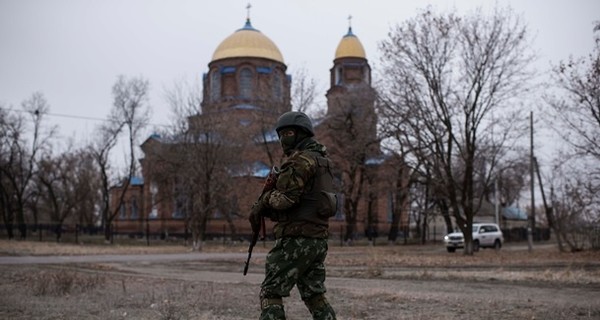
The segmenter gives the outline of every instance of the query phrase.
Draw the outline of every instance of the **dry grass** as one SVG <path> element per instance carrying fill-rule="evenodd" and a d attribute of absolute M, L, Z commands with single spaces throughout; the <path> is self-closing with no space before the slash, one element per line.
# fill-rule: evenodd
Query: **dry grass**
<path fill-rule="evenodd" d="M 191 247 L 176 243 L 165 243 L 155 244 L 148 246 L 142 241 L 136 244 L 80 244 L 32 241 L 4 240 L 0 240 L 0 256 L 19 256 L 30 255 L 34 256 L 43 255 L 93 255 L 116 254 L 152 254 L 175 253 L 183 253 L 191 251 Z M 244 252 L 248 250 L 246 244 L 239 243 L 228 245 L 219 244 L 208 244 L 204 246 L 203 251 L 208 252 Z"/>
<path fill-rule="evenodd" d="M 503 281 L 512 283 L 521 282 L 574 285 L 600 285 L 600 251 L 570 252 L 560 252 L 552 245 L 537 246 L 532 252 L 520 247 L 514 247 L 499 251 L 483 250 L 469 257 L 459 253 L 450 254 L 442 251 L 437 246 L 413 246 L 337 248 L 327 257 L 328 275 L 339 277 L 391 279 L 413 279 L 439 281 Z"/>
<path fill-rule="evenodd" d="M 600 285 L 600 251 L 568 252 L 560 252 L 551 244 L 537 245 L 531 253 L 525 246 L 510 246 L 499 251 L 483 250 L 471 256 L 466 256 L 459 252 L 453 254 L 445 252 L 440 245 L 416 246 L 357 246 L 349 247 L 331 246 L 327 260 L 328 274 L 334 277 L 377 279 L 463 280 L 489 281 L 499 280 L 512 282 L 521 281 L 532 281 L 542 283 L 560 283 L 572 285 Z M 146 246 L 142 244 L 118 245 L 81 245 L 49 242 L 0 240 L 0 255 L 71 255 L 183 253 L 191 251 L 189 247 L 172 244 L 153 246 Z M 73 275 L 63 274 L 56 275 L 48 274 L 49 281 L 40 283 L 35 292 L 69 292 L 69 278 L 73 281 L 72 287 L 81 286 L 76 282 L 82 280 Z M 247 243 L 224 245 L 220 243 L 207 243 L 203 248 L 203 252 L 247 252 Z M 271 244 L 258 244 L 254 252 L 266 252 Z M 255 256 L 251 261 L 253 265 L 260 266 L 264 264 L 264 258 Z"/>
<path fill-rule="evenodd" d="M 329 252 L 335 253 L 328 260 L 328 264 L 344 266 L 379 267 L 403 266 L 408 267 L 435 267 L 446 268 L 470 266 L 508 266 L 512 265 L 525 266 L 533 266 L 561 264 L 580 264 L 600 262 L 600 251 L 566 252 L 560 252 L 552 245 L 536 246 L 532 252 L 528 252 L 525 247 L 516 247 L 495 251 L 490 249 L 482 250 L 471 256 L 464 255 L 460 252 L 454 253 L 446 253 L 441 251 L 440 246 L 416 246 L 350 247 L 335 248 Z"/>
<path fill-rule="evenodd" d="M 440 244 L 425 246 L 365 246 L 343 247 L 331 245 L 327 260 L 328 272 L 328 296 L 340 319 L 375 319 L 380 320 L 411 319 L 588 319 L 600 317 L 600 304 L 593 296 L 600 287 L 600 252 L 559 253 L 552 245 L 538 246 L 530 253 L 523 247 L 508 246 L 499 251 L 483 250 L 470 257 L 460 253 L 448 254 Z M 151 264 L 130 262 L 53 265 L 0 265 L 0 319 L 170 319 L 231 320 L 257 319 L 258 313 L 259 276 L 243 278 L 238 271 L 243 261 L 219 261 L 208 262 L 186 261 L 166 261 Z M 190 251 L 188 247 L 172 244 L 149 247 L 140 244 L 116 245 L 82 245 L 0 240 L 0 255 L 49 255 L 179 253 Z M 291 297 L 284 300 L 289 320 L 306 319 L 310 317 L 297 292 L 293 291 Z M 247 244 L 228 245 L 209 243 L 203 249 L 207 252 L 247 252 Z M 254 252 L 266 252 L 271 245 L 260 243 Z M 251 260 L 255 271 L 265 258 Z M 210 272 L 211 279 L 200 276 L 205 272 Z"/>
<path fill-rule="evenodd" d="M 31 288 L 31 292 L 36 296 L 55 295 L 62 296 L 72 294 L 93 291 L 102 286 L 106 283 L 106 277 L 98 274 L 84 274 L 76 272 L 54 271 L 46 272 L 41 270 L 41 272 L 26 274 L 24 281 Z"/>

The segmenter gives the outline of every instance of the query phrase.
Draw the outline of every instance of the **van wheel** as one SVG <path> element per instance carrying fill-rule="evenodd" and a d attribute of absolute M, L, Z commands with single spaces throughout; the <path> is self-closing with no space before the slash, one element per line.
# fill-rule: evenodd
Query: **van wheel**
<path fill-rule="evenodd" d="M 456 248 L 452 247 L 447 247 L 447 251 L 451 253 L 455 252 Z"/>
<path fill-rule="evenodd" d="M 496 239 L 494 243 L 494 249 L 496 250 L 500 250 L 500 249 L 502 245 L 499 239 Z"/>

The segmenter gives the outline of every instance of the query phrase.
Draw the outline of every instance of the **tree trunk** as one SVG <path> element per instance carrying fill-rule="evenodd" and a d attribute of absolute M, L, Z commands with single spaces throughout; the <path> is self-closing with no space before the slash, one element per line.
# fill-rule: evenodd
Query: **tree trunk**
<path fill-rule="evenodd" d="M 111 225 L 110 223 L 106 223 L 104 227 L 104 233 L 105 243 L 110 244 L 108 243 L 112 243 L 112 230 Z"/>
<path fill-rule="evenodd" d="M 450 216 L 449 208 L 445 200 L 440 200 L 439 202 L 438 200 L 438 205 L 442 214 L 446 227 L 446 233 L 452 233 L 454 230 Z"/>
<path fill-rule="evenodd" d="M 395 200 L 392 204 L 392 219 L 388 236 L 388 241 L 396 243 L 399 231 L 399 225 L 402 219 L 402 214 L 403 206 L 407 196 L 408 196 L 408 192 L 404 192 L 408 189 L 403 189 L 404 171 L 401 167 L 398 173 L 396 181 Z"/>
<path fill-rule="evenodd" d="M 426 244 L 427 230 L 428 229 L 427 216 L 425 213 L 423 216 L 422 224 L 421 237 L 421 244 Z"/>
<path fill-rule="evenodd" d="M 14 235 L 13 226 L 12 222 L 7 222 L 6 221 L 5 226 L 7 233 L 9 241 L 10 240 L 14 239 Z"/>
<path fill-rule="evenodd" d="M 23 206 L 20 203 L 18 206 L 17 215 L 18 230 L 19 230 L 21 240 L 22 239 L 26 239 L 27 233 L 27 228 L 25 223 Z"/>
<path fill-rule="evenodd" d="M 62 234 L 62 223 L 58 223 L 55 227 L 56 241 L 58 244 L 61 240 Z"/>
<path fill-rule="evenodd" d="M 395 212 L 393 212 L 392 217 L 392 223 L 391 221 L 390 229 L 388 235 L 388 241 L 391 243 L 396 243 L 399 232 L 399 227 L 400 215 Z"/>
<path fill-rule="evenodd" d="M 344 240 L 345 240 L 346 244 L 351 244 L 354 239 L 356 231 L 356 213 L 355 206 L 347 200 L 346 201 L 345 205 L 346 213 L 346 232 Z"/>
<path fill-rule="evenodd" d="M 11 240 L 14 238 L 13 227 L 13 215 L 11 206 L 5 202 L 4 198 L 0 198 L 0 205 L 2 205 L 1 209 L 2 211 L 2 217 L 6 231 L 7 231 L 8 239 Z M 0 197 L 2 196 L 0 193 Z"/>

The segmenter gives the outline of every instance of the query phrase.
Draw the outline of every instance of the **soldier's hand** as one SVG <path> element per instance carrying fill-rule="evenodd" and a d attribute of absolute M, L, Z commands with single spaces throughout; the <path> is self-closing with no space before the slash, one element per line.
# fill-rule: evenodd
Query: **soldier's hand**
<path fill-rule="evenodd" d="M 250 212 L 249 221 L 250 222 L 253 233 L 257 234 L 260 232 L 261 224 L 261 212 L 263 209 L 263 205 L 261 201 L 260 200 L 256 202 L 255 202 L 252 207 Z"/>

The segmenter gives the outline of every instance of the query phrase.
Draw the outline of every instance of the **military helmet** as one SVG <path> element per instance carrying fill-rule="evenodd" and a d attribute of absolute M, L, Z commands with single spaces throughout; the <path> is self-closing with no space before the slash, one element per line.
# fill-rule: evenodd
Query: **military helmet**
<path fill-rule="evenodd" d="M 279 133 L 283 128 L 293 126 L 301 128 L 309 134 L 309 136 L 314 136 L 314 132 L 311 120 L 305 113 L 296 111 L 292 111 L 284 113 L 280 116 L 277 122 L 276 127 L 276 131 Z"/>

